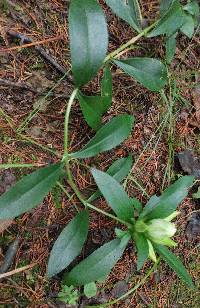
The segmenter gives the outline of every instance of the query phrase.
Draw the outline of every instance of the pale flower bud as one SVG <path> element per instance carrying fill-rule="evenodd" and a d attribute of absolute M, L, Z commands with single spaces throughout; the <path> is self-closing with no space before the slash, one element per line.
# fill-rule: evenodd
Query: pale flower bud
<path fill-rule="evenodd" d="M 157 262 L 157 260 L 156 256 L 152 243 L 148 240 L 147 240 L 149 248 L 149 256 L 152 261 Z"/>
<path fill-rule="evenodd" d="M 146 231 L 147 236 L 150 240 L 155 242 L 158 243 L 166 245 L 167 244 L 167 240 L 175 234 L 176 230 L 176 228 L 174 224 L 170 222 L 163 219 L 154 219 L 150 221 L 147 226 L 148 226 Z M 172 245 L 172 240 L 171 243 Z"/>

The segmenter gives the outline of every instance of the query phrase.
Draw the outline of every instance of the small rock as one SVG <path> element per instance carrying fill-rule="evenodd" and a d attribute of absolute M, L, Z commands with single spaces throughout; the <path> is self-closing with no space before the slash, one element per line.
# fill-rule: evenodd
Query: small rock
<path fill-rule="evenodd" d="M 200 159 L 195 154 L 192 150 L 187 149 L 182 152 L 177 154 L 177 156 L 179 160 L 179 162 L 184 172 L 188 173 L 189 175 L 193 175 L 198 178 L 200 178 Z"/>
<path fill-rule="evenodd" d="M 125 294 L 128 290 L 128 285 L 125 280 L 123 280 L 118 282 L 117 282 L 111 292 L 112 296 L 112 297 L 117 298 L 118 298 Z"/>
<path fill-rule="evenodd" d="M 5 170 L 0 173 L 0 195 L 7 191 L 11 186 L 15 184 L 16 180 L 16 178 L 12 170 L 8 169 L 9 170 Z"/>
<path fill-rule="evenodd" d="M 186 230 L 186 234 L 189 240 L 196 240 L 197 238 L 200 234 L 200 211 L 196 211 L 198 212 L 194 212 L 191 217 L 187 225 Z"/>
<path fill-rule="evenodd" d="M 5 230 L 12 224 L 13 220 L 9 219 L 5 220 L 0 220 L 0 233 L 1 233 Z"/>
<path fill-rule="evenodd" d="M 31 128 L 26 130 L 27 133 L 32 136 L 38 138 L 36 137 L 41 137 L 42 133 L 42 131 L 40 127 L 35 125 L 36 126 L 31 127 Z"/>

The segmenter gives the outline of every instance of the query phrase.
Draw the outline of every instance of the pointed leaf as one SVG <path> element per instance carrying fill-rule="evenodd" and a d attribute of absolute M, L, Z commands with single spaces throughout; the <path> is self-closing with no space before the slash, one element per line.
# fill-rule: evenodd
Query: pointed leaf
<path fill-rule="evenodd" d="M 181 30 L 181 32 L 185 34 L 188 38 L 192 38 L 192 37 L 194 33 L 195 25 L 195 21 L 193 17 L 194 16 L 188 15 L 190 14 L 185 14 L 184 21 L 184 22 L 180 30 Z"/>
<path fill-rule="evenodd" d="M 174 0 L 161 0 L 160 3 L 160 14 L 161 16 L 165 14 L 169 9 Z"/>
<path fill-rule="evenodd" d="M 140 5 L 138 0 L 128 0 L 128 2 L 131 12 L 131 16 L 133 19 L 135 23 L 141 31 L 142 25 L 141 27 L 142 21 L 142 16 L 141 14 Z"/>
<path fill-rule="evenodd" d="M 128 156 L 128 157 L 117 160 L 110 166 L 106 172 L 107 173 L 113 177 L 116 181 L 121 182 L 128 174 L 132 166 L 132 164 L 133 160 L 131 155 Z M 97 190 L 93 195 L 92 194 L 88 200 L 88 202 L 92 202 L 93 201 L 101 196 L 101 194 L 100 190 Z"/>
<path fill-rule="evenodd" d="M 104 69 L 104 75 L 103 75 L 101 91 L 101 96 L 89 96 L 83 95 L 79 90 L 78 97 L 79 101 L 82 112 L 85 119 L 88 125 L 95 130 L 97 130 L 100 128 L 102 119 L 102 115 L 108 110 L 112 103 L 112 77 L 109 66 Z"/>
<path fill-rule="evenodd" d="M 130 220 L 133 216 L 133 208 L 131 204 L 131 201 L 122 186 L 112 177 L 106 173 L 93 168 L 92 167 L 91 172 L 99 189 L 106 200 L 112 209 L 119 218 L 124 220 L 130 222 Z"/>
<path fill-rule="evenodd" d="M 56 183 L 56 182 L 62 174 L 63 164 L 59 163 L 59 164 L 52 165 L 47 167 L 41 168 L 34 172 L 24 177 L 18 182 L 8 191 L 0 197 L 0 219 L 14 218 L 28 211 L 36 206 L 41 203 L 44 198 Z"/>
<path fill-rule="evenodd" d="M 89 220 L 88 211 L 84 210 L 76 215 L 71 221 L 63 230 L 55 242 L 51 252 L 48 264 L 48 277 L 51 277 L 57 274 L 67 267 L 80 253 L 88 234 L 88 228 Z"/>
<path fill-rule="evenodd" d="M 103 98 L 99 96 L 86 96 L 80 93 L 78 94 L 78 98 L 83 115 L 88 125 L 95 130 L 99 130 L 98 129 L 101 125 L 101 119 L 103 112 L 102 113 L 103 105 Z"/>
<path fill-rule="evenodd" d="M 199 1 L 193 0 L 191 1 L 184 6 L 183 9 L 190 14 L 196 17 L 198 17 L 200 13 L 200 10 L 198 2 Z"/>
<path fill-rule="evenodd" d="M 193 176 L 183 176 L 174 183 L 167 188 L 160 197 L 154 196 L 151 198 L 144 208 L 143 212 L 141 213 L 140 218 L 142 218 L 146 220 L 150 220 L 156 218 L 164 218 L 168 216 L 174 212 L 179 204 L 183 201 L 186 196 L 187 196 L 189 188 L 192 186 L 194 178 Z"/>
<path fill-rule="evenodd" d="M 137 251 L 137 270 L 139 271 L 143 266 L 145 262 L 148 258 L 149 254 L 149 248 L 147 240 L 143 234 L 141 233 L 135 233 L 134 235 L 134 239 L 136 243 Z"/>
<path fill-rule="evenodd" d="M 112 75 L 110 69 L 111 68 L 107 66 L 104 70 L 104 73 L 101 86 L 101 95 L 103 98 L 103 113 L 107 111 L 110 107 L 112 103 Z"/>
<path fill-rule="evenodd" d="M 165 246 L 154 244 L 154 246 L 156 250 L 163 258 L 168 264 L 177 274 L 190 288 L 194 288 L 194 285 L 191 277 L 182 263 L 176 256 L 175 254 L 174 254 L 165 247 Z"/>
<path fill-rule="evenodd" d="M 178 0 L 174 0 L 170 6 L 168 10 L 162 17 L 158 22 L 154 29 L 146 36 L 149 37 L 153 37 L 165 34 L 168 36 L 170 36 L 176 32 L 180 29 L 184 21 L 184 13 L 182 7 L 179 2 Z"/>
<path fill-rule="evenodd" d="M 166 51 L 166 60 L 168 64 L 172 64 L 171 63 L 174 57 L 176 50 L 176 39 L 177 33 L 174 34 L 166 39 L 166 45 L 165 43 Z"/>
<path fill-rule="evenodd" d="M 129 199 L 131 199 L 132 206 L 133 206 L 135 210 L 137 210 L 139 214 L 141 213 L 143 208 L 142 207 L 142 203 L 136 198 L 133 197 Z"/>
<path fill-rule="evenodd" d="M 125 21 L 132 27 L 137 31 L 140 32 L 140 29 L 137 24 L 138 22 L 138 21 L 134 19 L 134 14 L 133 16 L 130 8 L 128 4 L 123 0 L 105 0 L 106 4 L 111 8 L 116 15 Z"/>
<path fill-rule="evenodd" d="M 72 64 L 72 70 L 74 78 L 75 83 L 78 87 L 85 84 L 91 80 L 96 74 L 101 66 L 106 55 L 108 43 L 108 36 L 107 27 L 105 19 L 103 12 L 101 8 L 96 0 L 70 0 L 69 19 L 69 23 L 70 45 Z"/>
<path fill-rule="evenodd" d="M 95 156 L 100 153 L 106 151 L 110 150 L 118 145 L 127 138 L 131 131 L 134 119 L 134 117 L 133 116 L 125 115 L 121 115 L 114 118 L 109 122 L 99 129 L 95 136 L 90 140 L 82 150 L 78 152 L 72 153 L 69 155 L 73 158 L 85 158 Z"/>
<path fill-rule="evenodd" d="M 96 281 L 104 276 L 108 275 L 111 270 L 117 262 L 121 257 L 125 249 L 128 242 L 122 244 L 120 239 L 116 239 L 105 244 L 101 247 L 95 251 L 84 260 L 77 265 L 69 274 L 65 275 L 63 283 L 68 285 L 79 286 L 84 285 L 88 283 Z"/>
<path fill-rule="evenodd" d="M 119 61 L 119 60 L 112 61 L 126 73 L 137 80 L 143 85 L 152 91 L 158 91 L 162 89 L 165 85 L 167 82 L 167 71 L 165 65 L 160 61 L 156 59 L 150 58 L 130 58 L 128 59 Z"/>

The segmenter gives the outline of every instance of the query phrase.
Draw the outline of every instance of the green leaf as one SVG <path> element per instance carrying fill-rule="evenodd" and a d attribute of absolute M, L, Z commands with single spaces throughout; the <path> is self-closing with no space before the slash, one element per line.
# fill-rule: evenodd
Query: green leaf
<path fill-rule="evenodd" d="M 76 305 L 79 299 L 80 295 L 77 289 L 76 291 L 73 286 L 69 286 L 63 285 L 62 286 L 61 292 L 58 293 L 58 299 L 63 302 L 69 305 Z"/>
<path fill-rule="evenodd" d="M 129 157 L 119 159 L 114 162 L 108 169 L 106 172 L 107 173 L 113 177 L 116 181 L 121 182 L 128 174 L 132 166 L 133 160 L 131 155 L 127 156 Z M 93 201 L 101 196 L 101 193 L 98 189 L 93 195 L 92 194 L 88 200 L 88 202 L 92 202 Z"/>
<path fill-rule="evenodd" d="M 78 98 L 83 115 L 88 125 L 95 130 L 97 130 L 100 128 L 102 119 L 102 115 L 108 110 L 112 103 L 112 77 L 109 66 L 104 69 L 104 75 L 102 80 L 101 95 L 102 96 L 89 96 L 83 95 L 79 90 L 78 97 Z"/>
<path fill-rule="evenodd" d="M 8 191 L 0 197 L 0 219 L 7 219 L 14 218 L 37 206 L 38 204 L 42 202 L 44 198 L 56 183 L 62 173 L 63 165 L 64 164 L 61 163 L 53 165 L 47 167 L 41 168 L 34 172 L 24 177 L 18 182 Z"/>
<path fill-rule="evenodd" d="M 120 60 L 114 60 L 113 62 L 125 72 L 138 81 L 143 85 L 152 91 L 159 91 L 164 87 L 167 82 L 167 71 L 165 65 L 160 61 L 156 59 L 150 58 L 129 58 L 129 59 L 118 61 Z"/>
<path fill-rule="evenodd" d="M 175 254 L 174 254 L 170 251 L 164 246 L 155 244 L 153 244 L 156 250 L 163 258 L 168 264 L 177 274 L 190 288 L 194 288 L 194 285 L 192 279 L 185 268 L 181 261 L 177 258 Z"/>
<path fill-rule="evenodd" d="M 83 85 L 90 81 L 96 74 L 101 66 L 106 55 L 108 44 L 108 36 L 107 27 L 105 19 L 103 12 L 101 8 L 96 0 L 70 0 L 69 19 L 69 25 L 70 45 L 72 64 L 72 70 L 76 86 L 78 87 Z"/>
<path fill-rule="evenodd" d="M 198 17 L 200 13 L 199 6 L 198 2 L 196 0 L 192 0 L 194 1 L 191 1 L 184 6 L 183 9 L 190 14 L 196 17 Z"/>
<path fill-rule="evenodd" d="M 135 23 L 141 31 L 142 27 L 142 17 L 139 1 L 137 0 L 128 0 L 128 2 L 130 9 L 131 13 L 131 17 L 132 17 Z"/>
<path fill-rule="evenodd" d="M 140 28 L 138 25 L 138 21 L 132 13 L 132 10 L 128 4 L 123 0 L 105 0 L 106 4 L 111 8 L 116 15 L 125 21 L 134 29 L 138 32 L 140 32 L 141 29 Z"/>
<path fill-rule="evenodd" d="M 149 220 L 157 218 L 164 218 L 168 216 L 174 212 L 179 204 L 183 201 L 186 196 L 187 196 L 189 188 L 192 186 L 194 178 L 193 176 L 183 176 L 174 183 L 167 188 L 160 197 L 154 196 L 151 198 L 144 208 L 142 214 L 141 212 L 140 218 L 142 218 L 146 220 Z"/>
<path fill-rule="evenodd" d="M 88 234 L 88 228 L 89 220 L 88 211 L 84 210 L 76 215 L 71 221 L 63 230 L 55 242 L 51 252 L 48 264 L 48 277 L 51 277 L 57 274 L 67 267 L 80 253 Z"/>
<path fill-rule="evenodd" d="M 108 67 L 107 65 L 104 70 L 104 73 L 101 86 L 101 95 L 103 98 L 103 104 L 102 102 L 103 108 L 103 113 L 107 111 L 110 107 L 112 103 L 112 76 L 109 65 Z"/>
<path fill-rule="evenodd" d="M 153 37 L 165 34 L 168 36 L 170 36 L 176 32 L 180 29 L 184 21 L 184 13 L 182 7 L 179 2 L 178 0 L 174 0 L 170 6 L 169 9 L 162 17 L 158 22 L 155 27 L 147 36 L 148 37 Z"/>
<path fill-rule="evenodd" d="M 185 14 L 184 21 L 184 22 L 180 30 L 182 30 L 180 31 L 188 37 L 188 38 L 192 38 L 194 32 L 195 26 L 195 22 L 194 17 L 188 14 Z"/>
<path fill-rule="evenodd" d="M 137 253 L 137 270 L 139 271 L 143 266 L 145 262 L 148 258 L 149 254 L 149 248 L 147 240 L 143 234 L 139 233 L 135 233 L 134 235 L 134 239 L 136 243 Z"/>
<path fill-rule="evenodd" d="M 174 34 L 166 39 L 165 48 L 166 46 L 166 60 L 168 64 L 172 64 L 171 63 L 174 57 L 176 50 L 176 39 L 177 33 Z"/>
<path fill-rule="evenodd" d="M 161 16 L 165 14 L 169 9 L 174 0 L 161 0 L 160 3 L 160 14 Z"/>
<path fill-rule="evenodd" d="M 129 199 L 131 199 L 131 203 L 135 210 L 137 210 L 139 214 L 141 213 L 143 208 L 142 209 L 142 204 L 137 198 L 133 197 L 131 198 Z"/>
<path fill-rule="evenodd" d="M 117 262 L 121 257 L 127 245 L 122 245 L 121 240 L 115 239 L 105 244 L 101 247 L 95 251 L 84 260 L 77 265 L 70 273 L 64 276 L 64 284 L 76 286 L 80 286 L 96 281 L 104 276 L 108 275 L 111 270 Z"/>
<path fill-rule="evenodd" d="M 106 200 L 112 209 L 119 218 L 124 220 L 130 222 L 130 220 L 133 216 L 134 214 L 133 212 L 133 208 L 131 204 L 131 201 L 122 186 L 112 177 L 106 173 L 93 168 L 92 167 L 91 172 L 99 189 Z"/>
<path fill-rule="evenodd" d="M 125 115 L 121 115 L 115 117 L 109 122 L 99 129 L 95 136 L 90 140 L 82 150 L 74 153 L 70 153 L 70 157 L 75 158 L 85 158 L 95 156 L 100 153 L 106 151 L 110 150 L 118 145 L 128 137 L 131 131 L 134 119 L 134 117 L 133 116 Z"/>
<path fill-rule="evenodd" d="M 97 288 L 95 282 L 91 282 L 85 285 L 84 286 L 84 293 L 87 298 L 91 298 L 95 296 L 97 292 Z"/>
<path fill-rule="evenodd" d="M 103 98 L 99 96 L 86 96 L 82 94 L 79 91 L 78 98 L 80 105 L 84 118 L 89 126 L 95 130 L 98 130 L 101 125 L 101 119 L 103 112 L 102 113 L 103 105 Z"/>

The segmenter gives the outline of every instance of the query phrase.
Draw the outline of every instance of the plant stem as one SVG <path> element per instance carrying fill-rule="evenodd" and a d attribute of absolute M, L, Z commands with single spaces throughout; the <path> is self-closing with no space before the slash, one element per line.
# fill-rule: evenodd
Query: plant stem
<path fill-rule="evenodd" d="M 63 159 L 66 163 L 66 169 L 68 181 L 68 183 L 74 191 L 80 201 L 85 205 L 85 202 L 80 193 L 73 179 L 70 168 L 69 162 L 68 143 L 69 124 L 69 119 L 71 108 L 75 98 L 78 91 L 77 87 L 72 93 L 69 100 L 67 107 L 65 116 L 64 129 L 64 154 Z"/>
<path fill-rule="evenodd" d="M 70 195 L 64 187 L 58 180 L 56 183 L 67 196 L 68 197 L 68 201 L 71 201 L 72 197 L 73 199 L 73 194 L 71 197 Z M 77 212 L 79 212 L 79 210 L 75 203 L 74 204 L 75 209 L 76 207 Z"/>
<path fill-rule="evenodd" d="M 106 216 L 119 222 L 127 226 L 128 227 L 132 227 L 132 225 L 126 222 L 115 216 L 100 209 L 96 207 L 89 203 L 85 202 L 85 203 L 87 207 L 92 209 Z"/>
<path fill-rule="evenodd" d="M 139 282 L 132 288 L 126 293 L 117 299 L 104 304 L 88 306 L 84 307 L 86 308 L 93 308 L 91 307 L 97 308 L 108 307 L 124 299 L 135 292 L 136 290 L 144 284 L 149 276 L 153 273 L 160 261 L 160 259 L 159 257 L 157 261 L 153 266 L 147 273 L 141 281 Z"/>
<path fill-rule="evenodd" d="M 150 26 L 146 28 L 140 33 L 135 37 L 134 37 L 126 43 L 122 45 L 117 49 L 109 54 L 108 54 L 104 60 L 104 63 L 108 62 L 111 59 L 117 57 L 120 53 L 120 56 L 126 52 L 128 47 L 136 42 L 142 37 L 146 35 L 157 23 L 157 21 L 151 25 Z"/>
<path fill-rule="evenodd" d="M 19 127 L 18 126 L 17 132 L 21 133 L 26 127 L 30 122 L 37 114 L 41 109 L 41 108 L 45 101 L 52 93 L 55 88 L 59 86 L 62 81 L 63 80 L 65 79 L 69 72 L 68 70 L 58 81 L 48 92 L 45 96 L 45 97 L 41 99 L 38 106 L 34 108 L 28 116 L 22 123 Z"/>
<path fill-rule="evenodd" d="M 68 158 L 68 138 L 69 122 L 69 117 L 71 109 L 73 103 L 75 98 L 78 91 L 77 87 L 72 93 L 69 100 L 67 107 L 65 116 L 64 131 L 64 154 L 66 157 L 67 160 Z"/>
<path fill-rule="evenodd" d="M 0 108 L 0 115 L 2 115 L 6 120 L 9 125 L 13 130 L 14 127 L 13 120 L 7 115 L 1 107 Z"/>
<path fill-rule="evenodd" d="M 34 164 L 22 164 L 18 163 L 14 164 L 10 163 L 12 164 L 2 164 L 0 165 L 0 169 L 4 169 L 15 168 L 27 168 L 38 167 L 38 165 Z"/>
<path fill-rule="evenodd" d="M 58 152 L 53 150 L 48 147 L 41 144 L 31 138 L 20 133 L 16 132 L 16 135 L 19 137 L 25 142 L 35 145 L 39 147 L 45 151 L 46 151 L 60 158 L 61 156 Z"/>
<path fill-rule="evenodd" d="M 131 226 L 130 224 L 122 220 L 115 216 L 100 209 L 87 202 L 81 194 L 75 183 L 70 169 L 68 147 L 68 142 L 69 122 L 69 118 L 72 105 L 77 93 L 78 89 L 75 89 L 72 93 L 69 100 L 66 111 L 65 119 L 64 132 L 64 153 L 63 160 L 65 161 L 66 165 L 66 169 L 68 181 L 68 183 L 71 187 L 82 204 L 87 208 L 87 207 L 96 211 L 125 225 L 129 227 Z"/>
<path fill-rule="evenodd" d="M 148 198 L 150 198 L 150 196 L 146 191 L 137 181 L 133 176 L 129 176 L 129 178 L 128 179 L 134 183 L 135 183 L 135 184 L 143 194 L 144 195 Z"/>
<path fill-rule="evenodd" d="M 173 159 L 174 155 L 174 119 L 173 115 L 174 101 L 172 97 L 171 96 L 171 85 L 170 87 L 170 98 L 168 98 L 163 90 L 160 91 L 160 94 L 163 100 L 164 101 L 165 101 L 168 107 L 169 113 L 169 122 L 168 141 L 168 158 L 167 165 L 164 176 L 162 186 L 162 190 L 164 189 L 166 178 L 167 175 L 168 177 L 168 185 L 169 185 L 171 180 L 172 174 Z"/>

